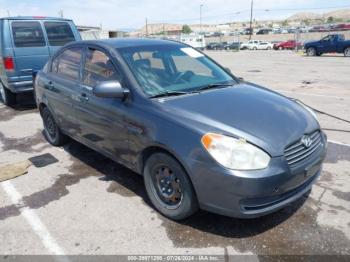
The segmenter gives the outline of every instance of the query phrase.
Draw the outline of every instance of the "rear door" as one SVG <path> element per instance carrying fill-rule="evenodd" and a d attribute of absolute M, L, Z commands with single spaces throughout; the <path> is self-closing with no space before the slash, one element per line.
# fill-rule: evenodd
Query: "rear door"
<path fill-rule="evenodd" d="M 76 40 L 78 38 L 77 37 L 73 31 L 72 26 L 74 26 L 72 22 L 68 21 L 44 21 L 43 23 L 46 33 L 48 41 L 48 47 L 50 56 L 52 56 L 59 48 L 68 43 Z"/>
<path fill-rule="evenodd" d="M 49 105 L 53 112 L 56 120 L 61 128 L 68 133 L 74 136 L 77 134 L 78 130 L 75 109 L 79 94 L 80 88 L 81 70 L 83 47 L 81 46 L 74 46 L 66 49 L 53 59 L 49 76 L 46 83 L 44 83 L 44 87 L 46 90 L 46 94 Z"/>
<path fill-rule="evenodd" d="M 32 74 L 42 69 L 49 57 L 49 49 L 46 43 L 44 35 L 42 26 L 40 21 L 26 20 L 12 20 L 10 23 L 14 55 L 16 73 L 18 77 L 18 81 L 25 81 L 32 80 Z"/>

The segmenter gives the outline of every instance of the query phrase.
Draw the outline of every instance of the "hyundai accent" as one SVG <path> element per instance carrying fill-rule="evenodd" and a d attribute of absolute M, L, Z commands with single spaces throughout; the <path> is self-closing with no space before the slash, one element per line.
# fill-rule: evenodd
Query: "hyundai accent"
<path fill-rule="evenodd" d="M 145 39 L 118 39 L 116 40 L 80 41 L 68 44 L 58 51 L 38 74 L 35 83 L 36 98 L 43 120 L 45 136 L 52 145 L 61 146 L 70 137 L 142 175 L 148 196 L 156 209 L 165 216 L 175 220 L 184 219 L 200 209 L 234 217 L 249 218 L 265 215 L 283 207 L 308 193 L 321 173 L 321 167 L 326 151 L 327 139 L 311 109 L 276 92 L 242 80 L 204 54 L 184 44 L 173 41 Z"/>

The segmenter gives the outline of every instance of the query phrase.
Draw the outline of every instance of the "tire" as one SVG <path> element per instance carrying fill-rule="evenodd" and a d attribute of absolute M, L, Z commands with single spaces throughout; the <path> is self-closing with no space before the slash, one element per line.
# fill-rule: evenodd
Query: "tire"
<path fill-rule="evenodd" d="M 305 51 L 307 52 L 307 56 L 316 56 L 317 54 L 317 52 L 315 48 L 314 47 L 310 47 Z"/>
<path fill-rule="evenodd" d="M 7 106 L 10 106 L 15 104 L 16 102 L 16 94 L 12 92 L 2 85 L 2 83 L 0 83 L 0 95 L 4 104 Z"/>
<path fill-rule="evenodd" d="M 256 51 L 257 49 L 257 47 L 252 47 L 254 48 L 252 49 Z"/>
<path fill-rule="evenodd" d="M 271 50 L 271 47 L 267 47 L 267 50 Z"/>
<path fill-rule="evenodd" d="M 44 135 L 46 139 L 51 145 L 56 146 L 61 146 L 67 143 L 68 137 L 61 132 L 52 115 L 50 111 L 47 107 L 44 107 L 41 111 L 41 115 L 43 120 L 44 130 Z"/>
<path fill-rule="evenodd" d="M 194 214 L 198 209 L 198 204 L 192 184 L 188 176 L 181 165 L 174 158 L 167 154 L 159 152 L 152 155 L 147 159 L 144 170 L 144 182 L 148 196 L 155 208 L 163 215 L 173 220 L 182 220 Z"/>
<path fill-rule="evenodd" d="M 348 48 L 345 48 L 344 52 L 344 56 L 346 57 L 350 57 L 350 47 L 346 47 Z"/>

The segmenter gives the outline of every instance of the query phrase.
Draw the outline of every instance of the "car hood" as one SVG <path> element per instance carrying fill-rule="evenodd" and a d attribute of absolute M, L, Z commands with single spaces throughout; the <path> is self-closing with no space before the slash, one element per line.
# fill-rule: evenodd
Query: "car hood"
<path fill-rule="evenodd" d="M 317 120 L 304 108 L 295 102 L 281 95 L 264 88 L 251 84 L 240 84 L 231 87 L 206 91 L 199 93 L 162 99 L 157 100 L 161 107 L 167 118 L 171 118 L 179 123 L 197 131 L 202 134 L 208 132 L 217 132 L 237 137 L 243 138 L 252 143 L 262 148 L 272 156 L 279 156 L 283 155 L 285 147 L 301 138 L 305 134 L 310 133 L 320 127 Z"/>

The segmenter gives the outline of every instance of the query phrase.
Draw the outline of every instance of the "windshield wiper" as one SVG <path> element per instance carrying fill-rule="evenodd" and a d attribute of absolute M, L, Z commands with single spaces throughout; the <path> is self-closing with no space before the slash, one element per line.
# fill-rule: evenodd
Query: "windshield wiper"
<path fill-rule="evenodd" d="M 211 89 L 222 88 L 229 87 L 234 85 L 234 83 L 213 83 L 215 84 L 211 84 L 204 86 L 203 86 L 193 91 L 194 92 L 199 92 L 205 90 Z"/>
<path fill-rule="evenodd" d="M 148 97 L 151 98 L 157 98 L 162 97 L 175 96 L 188 94 L 188 92 L 180 91 L 169 91 L 165 92 Z"/>

